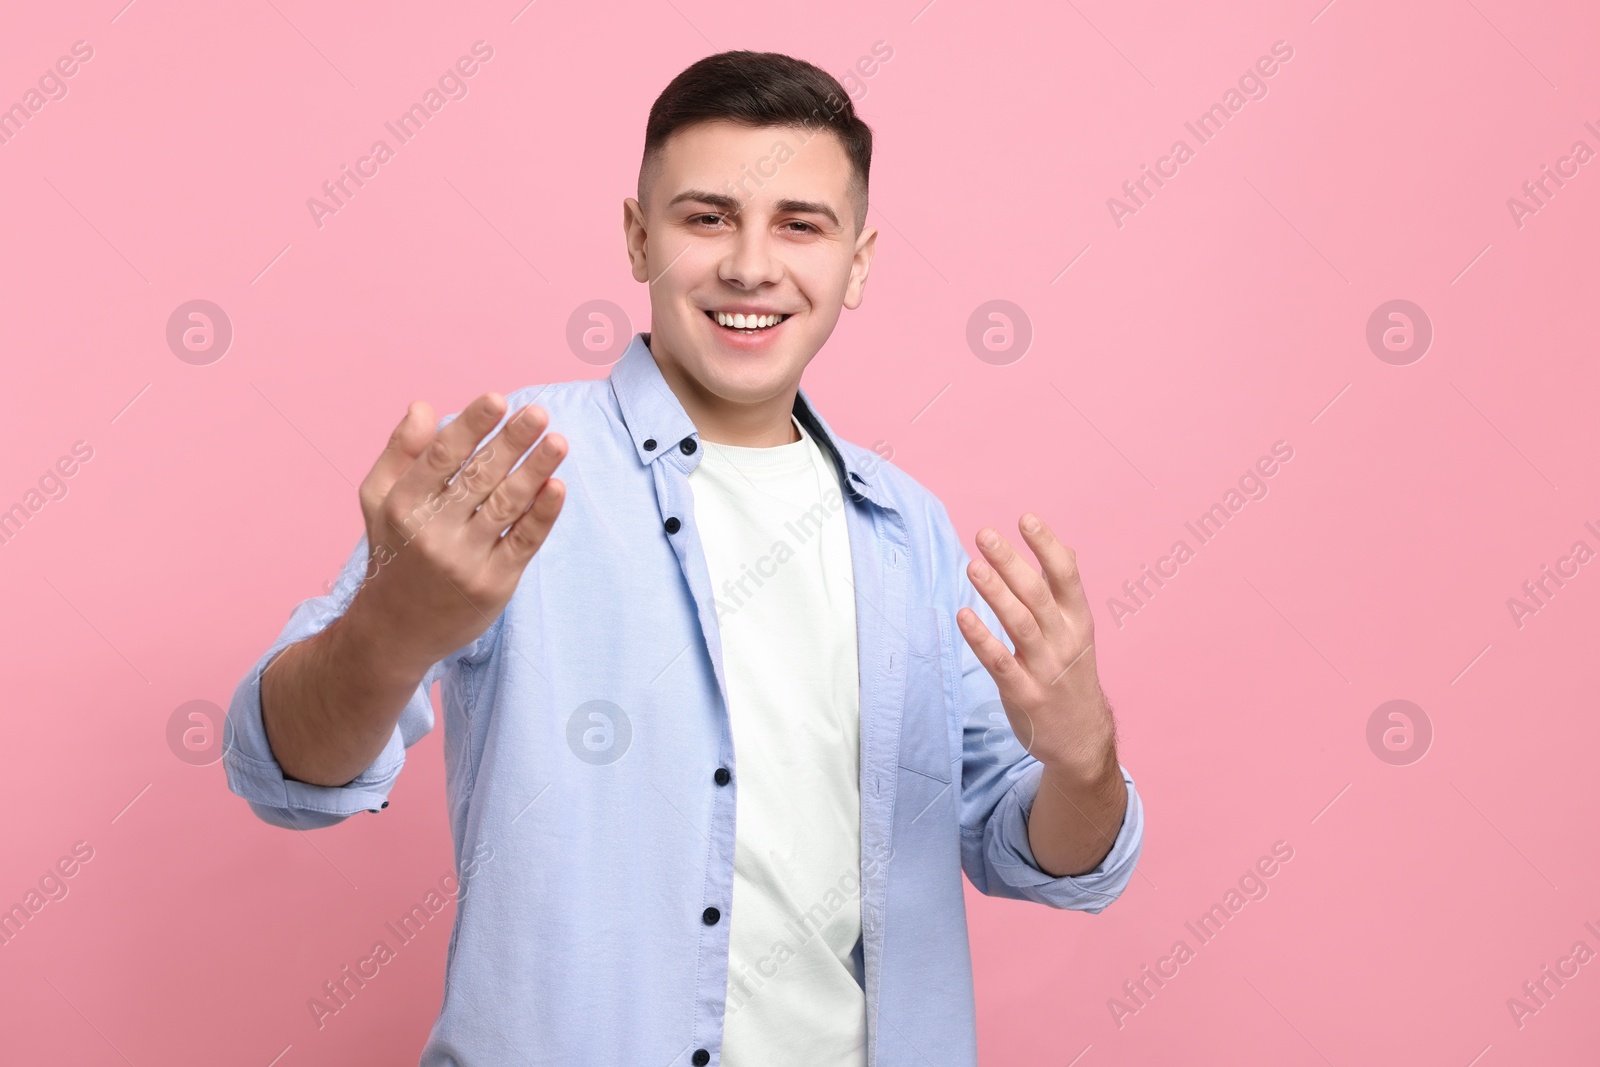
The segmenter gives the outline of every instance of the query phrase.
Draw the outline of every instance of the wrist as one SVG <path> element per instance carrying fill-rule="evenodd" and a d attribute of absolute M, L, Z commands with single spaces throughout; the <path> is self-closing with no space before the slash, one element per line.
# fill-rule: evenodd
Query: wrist
<path fill-rule="evenodd" d="M 1101 701 L 1102 713 L 1088 726 L 1079 728 L 1072 736 L 1036 755 L 1048 768 L 1077 782 L 1093 783 L 1109 776 L 1120 776 L 1116 754 L 1114 726 L 1109 707 Z"/>
<path fill-rule="evenodd" d="M 413 688 L 419 684 L 436 658 L 429 658 L 424 651 L 411 649 L 404 633 L 371 597 L 364 595 L 367 591 L 363 586 L 342 615 L 327 628 L 337 654 L 336 662 L 348 663 L 355 667 L 351 675 L 376 681 L 383 688 Z"/>

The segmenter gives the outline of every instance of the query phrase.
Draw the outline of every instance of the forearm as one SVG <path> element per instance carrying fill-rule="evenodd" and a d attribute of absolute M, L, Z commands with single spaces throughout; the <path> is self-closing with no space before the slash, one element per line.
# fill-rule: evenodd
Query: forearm
<path fill-rule="evenodd" d="M 1028 820 L 1028 843 L 1041 870 L 1055 877 L 1082 875 L 1094 870 L 1110 852 L 1121 827 L 1129 799 L 1112 736 L 1080 763 L 1047 763 Z"/>
<path fill-rule="evenodd" d="M 405 706 L 427 672 L 427 665 L 407 664 L 361 623 L 361 619 L 346 613 L 313 637 L 286 647 L 267 667 L 261 678 L 262 721 L 274 755 L 286 776 L 312 785 L 344 786 L 369 766 L 386 745 Z"/>

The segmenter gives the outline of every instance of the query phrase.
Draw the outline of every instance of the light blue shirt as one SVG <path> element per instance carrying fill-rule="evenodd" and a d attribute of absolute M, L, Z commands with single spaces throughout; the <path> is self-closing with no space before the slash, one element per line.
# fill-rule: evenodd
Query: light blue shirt
<path fill-rule="evenodd" d="M 372 765 L 344 787 L 321 787 L 284 778 L 261 724 L 259 672 L 285 646 L 322 630 L 348 606 L 367 568 L 366 537 L 357 544 L 330 594 L 299 603 L 280 636 L 240 683 L 230 706 L 224 760 L 229 786 L 266 822 L 306 830 L 384 808 L 409 748 L 435 726 L 430 687 L 440 680 L 449 813 L 460 887 L 443 1006 L 420 1059 L 423 1067 L 541 1064 L 673 1067 L 718 1063 L 727 980 L 738 766 L 731 736 L 715 606 L 687 477 L 702 457 L 697 430 L 663 378 L 641 332 L 606 378 L 523 388 L 508 395 L 508 413 L 536 399 L 571 446 L 559 472 L 568 487 L 563 511 L 505 609 L 479 639 L 434 666 L 402 712 L 394 734 Z M 924 487 L 878 454 L 835 437 L 801 388 L 793 409 L 840 473 L 853 564 L 860 685 L 861 876 L 855 896 L 800 904 L 800 909 L 860 907 L 863 933 L 856 952 L 866 998 L 871 1067 L 976 1067 L 975 1011 L 961 872 L 984 894 L 1097 913 L 1122 893 L 1142 846 L 1143 806 L 1125 767 L 1128 809 L 1108 856 L 1091 873 L 1055 878 L 1035 866 L 1025 824 L 1044 769 L 1013 737 L 992 679 L 956 628 L 955 612 L 966 604 L 1011 648 L 1009 637 L 964 574 L 969 557 L 942 504 Z"/>

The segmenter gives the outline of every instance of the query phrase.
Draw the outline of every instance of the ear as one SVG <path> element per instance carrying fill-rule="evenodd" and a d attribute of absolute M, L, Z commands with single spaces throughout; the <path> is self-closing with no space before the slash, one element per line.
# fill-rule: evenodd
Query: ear
<path fill-rule="evenodd" d="M 645 282 L 649 280 L 647 268 L 647 235 L 642 207 L 636 199 L 631 197 L 625 199 L 623 206 L 623 225 L 627 250 L 629 257 L 632 274 L 636 281 Z"/>
<path fill-rule="evenodd" d="M 875 243 L 878 232 L 875 228 L 866 227 L 857 239 L 848 282 L 843 301 L 843 307 L 853 310 L 860 305 L 864 297 L 864 290 L 875 248 Z"/>

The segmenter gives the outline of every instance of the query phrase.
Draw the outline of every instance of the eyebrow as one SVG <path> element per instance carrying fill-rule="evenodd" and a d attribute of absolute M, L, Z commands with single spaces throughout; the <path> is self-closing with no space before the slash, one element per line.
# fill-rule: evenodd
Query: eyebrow
<path fill-rule="evenodd" d="M 741 202 L 734 197 L 702 190 L 691 189 L 676 195 L 667 205 L 669 209 L 683 202 L 701 203 L 717 208 L 723 215 L 738 216 L 742 206 Z M 836 227 L 840 225 L 839 218 L 832 208 L 825 203 L 787 198 L 777 202 L 775 209 L 777 213 L 793 212 L 815 214 L 827 218 Z"/>

